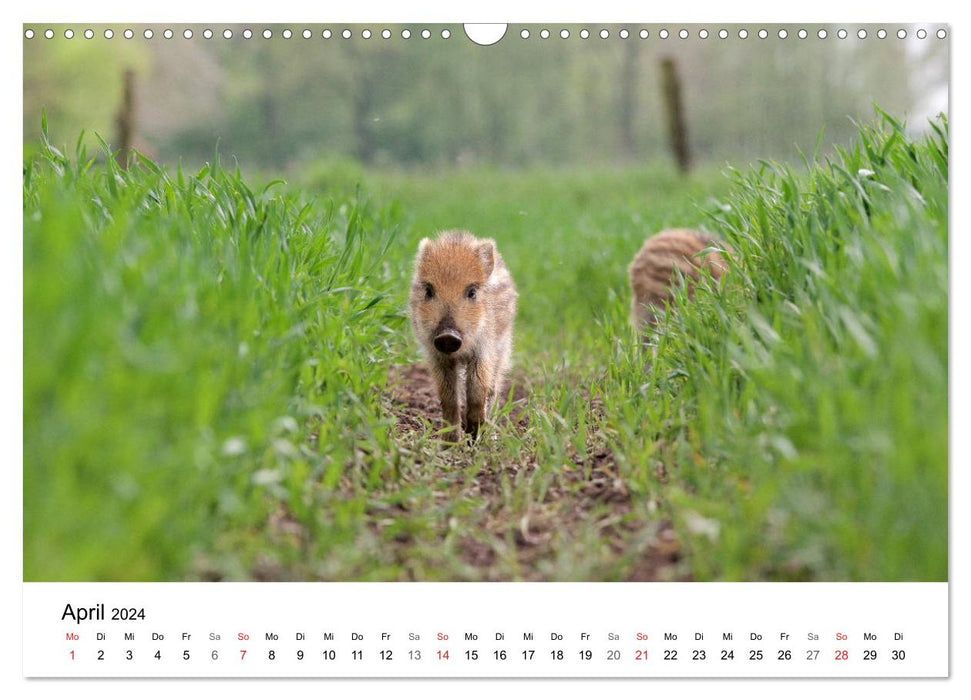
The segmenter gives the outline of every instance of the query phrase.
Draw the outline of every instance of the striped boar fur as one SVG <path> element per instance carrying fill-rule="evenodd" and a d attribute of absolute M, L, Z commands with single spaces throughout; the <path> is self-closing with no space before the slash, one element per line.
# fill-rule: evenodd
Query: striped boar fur
<path fill-rule="evenodd" d="M 629 267 L 629 278 L 633 294 L 631 322 L 639 330 L 647 330 L 656 325 L 659 313 L 663 311 L 670 302 L 680 279 L 678 273 L 684 278 L 690 299 L 702 269 L 706 269 L 716 281 L 728 270 L 726 261 L 721 252 L 730 252 L 724 243 L 687 229 L 673 229 L 660 232 L 646 240 Z"/>

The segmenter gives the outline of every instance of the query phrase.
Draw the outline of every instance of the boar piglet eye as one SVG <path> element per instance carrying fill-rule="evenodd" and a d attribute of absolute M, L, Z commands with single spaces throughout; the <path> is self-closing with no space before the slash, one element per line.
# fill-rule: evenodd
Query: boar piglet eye
<path fill-rule="evenodd" d="M 465 294 L 467 299 L 471 300 L 475 299 L 477 294 L 477 290 L 474 285 L 470 285 L 467 289 Z"/>
<path fill-rule="evenodd" d="M 435 294 L 434 288 L 431 284 L 425 283 L 425 298 L 430 299 L 434 298 Z"/>

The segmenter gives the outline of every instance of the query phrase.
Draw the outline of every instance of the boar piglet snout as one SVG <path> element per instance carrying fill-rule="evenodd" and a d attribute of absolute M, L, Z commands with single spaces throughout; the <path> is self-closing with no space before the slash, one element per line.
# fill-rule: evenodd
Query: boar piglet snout
<path fill-rule="evenodd" d="M 433 343 L 436 349 L 443 354 L 451 354 L 459 350 L 462 345 L 462 339 L 460 334 L 454 329 L 444 329 L 435 336 Z"/>

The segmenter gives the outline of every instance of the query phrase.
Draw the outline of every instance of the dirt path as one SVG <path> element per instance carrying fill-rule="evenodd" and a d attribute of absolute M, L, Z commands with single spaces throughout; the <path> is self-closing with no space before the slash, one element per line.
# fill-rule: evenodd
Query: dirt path
<path fill-rule="evenodd" d="M 662 505 L 643 493 L 632 493 L 601 433 L 587 435 L 587 453 L 578 453 L 565 435 L 562 462 L 542 465 L 533 449 L 541 402 L 530 394 L 528 380 L 514 376 L 511 404 L 503 405 L 500 430 L 484 434 L 475 445 L 442 443 L 433 434 L 441 425 L 440 409 L 430 375 L 422 365 L 415 364 L 392 367 L 382 401 L 393 422 L 396 477 L 364 491 L 347 481 L 326 496 L 334 502 L 355 503 L 361 508 L 353 523 L 344 522 L 339 548 L 323 558 L 313 552 L 314 533 L 280 502 L 265 526 L 270 547 L 254 561 L 231 568 L 221 561 L 233 559 L 235 548 L 227 541 L 225 555 L 201 556 L 191 578 L 205 580 L 399 580 L 504 581 L 517 580 L 636 581 L 689 580 L 682 547 Z M 331 514 L 324 502 L 318 522 L 326 523 Z M 284 559 L 273 553 L 290 552 Z M 657 466 L 660 482 L 666 478 Z M 597 398 L 590 405 L 595 415 Z"/>
<path fill-rule="evenodd" d="M 495 579 L 494 565 L 500 556 L 509 556 L 508 541 L 514 542 L 516 559 L 526 580 L 550 579 L 546 572 L 554 569 L 558 555 L 557 544 L 571 540 L 583 525 L 589 533 L 592 518 L 599 525 L 600 542 L 615 552 L 617 559 L 630 558 L 625 579 L 633 581 L 686 580 L 679 563 L 682 549 L 669 520 L 646 521 L 639 517 L 642 512 L 617 473 L 614 456 L 608 448 L 600 448 L 572 458 L 574 468 L 565 468 L 539 501 L 520 516 L 509 503 L 508 484 L 524 470 L 537 470 L 535 456 L 527 452 L 512 456 L 499 451 L 500 461 L 492 461 L 467 483 L 465 497 L 480 500 L 482 517 L 474 529 L 478 536 L 461 541 L 463 561 L 480 570 L 482 580 Z M 387 391 L 390 409 L 396 418 L 395 435 L 404 447 L 426 436 L 429 422 L 436 429 L 442 426 L 440 408 L 431 376 L 424 366 L 416 364 L 392 367 Z M 513 405 L 508 418 L 522 436 L 529 429 L 527 404 L 529 395 L 524 382 L 513 381 Z M 434 470 L 461 469 L 471 461 L 467 451 L 443 445 L 430 466 Z M 519 523 L 516 531 L 510 534 L 510 522 Z M 631 547 L 639 551 L 631 557 Z"/>

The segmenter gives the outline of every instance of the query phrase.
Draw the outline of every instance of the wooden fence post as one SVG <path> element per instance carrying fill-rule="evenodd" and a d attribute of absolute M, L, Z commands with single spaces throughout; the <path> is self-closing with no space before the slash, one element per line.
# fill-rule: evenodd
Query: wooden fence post
<path fill-rule="evenodd" d="M 134 91 L 135 75 L 133 70 L 127 68 L 123 77 L 123 88 L 122 101 L 116 117 L 116 123 L 118 131 L 118 160 L 120 168 L 125 169 L 132 154 L 135 134 L 135 104 Z"/>
<path fill-rule="evenodd" d="M 675 63 L 672 58 L 667 57 L 660 60 L 663 104 L 670 148 L 682 174 L 689 172 L 691 160 L 688 144 L 687 132 L 681 96 L 681 86 Z"/>

